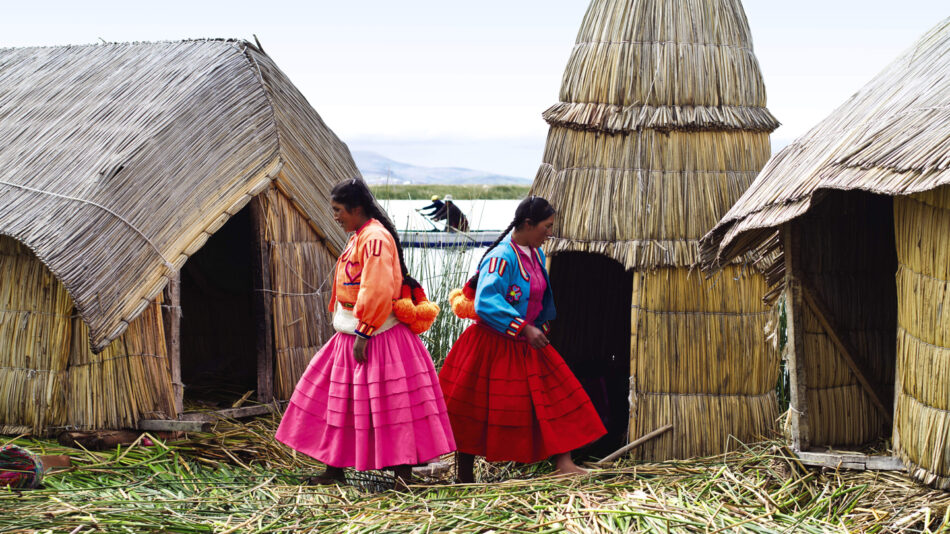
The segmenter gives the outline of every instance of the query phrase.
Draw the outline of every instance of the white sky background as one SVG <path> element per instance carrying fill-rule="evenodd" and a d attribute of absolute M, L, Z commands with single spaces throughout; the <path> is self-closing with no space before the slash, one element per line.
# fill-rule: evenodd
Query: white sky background
<path fill-rule="evenodd" d="M 467 167 L 532 179 L 541 159 L 547 127 L 540 113 L 556 102 L 562 75 L 588 0 L 484 0 L 477 2 L 402 0 L 211 2 L 170 0 L 159 3 L 90 0 L 86 2 L 0 0 L 0 47 L 94 43 L 99 41 L 146 41 L 209 37 L 259 38 L 267 53 L 300 89 L 332 129 L 354 150 L 373 150 L 393 159 L 418 165 Z M 772 137 L 775 147 L 786 144 L 823 118 L 925 32 L 950 14 L 947 0 L 794 0 L 747 0 L 743 1 L 769 96 L 769 109 L 784 124 Z"/>

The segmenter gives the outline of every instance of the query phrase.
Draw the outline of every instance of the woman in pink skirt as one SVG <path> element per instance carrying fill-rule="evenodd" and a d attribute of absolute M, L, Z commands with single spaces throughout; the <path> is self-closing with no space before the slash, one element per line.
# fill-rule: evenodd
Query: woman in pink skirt
<path fill-rule="evenodd" d="M 411 466 L 434 459 L 456 448 L 437 375 L 428 352 L 418 337 L 393 315 L 393 302 L 399 298 L 404 281 L 410 282 L 395 228 L 378 207 L 369 189 L 362 180 L 354 179 L 337 185 L 331 192 L 331 203 L 335 219 L 348 232 L 354 232 L 337 262 L 330 306 L 336 333 L 315 355 L 298 383 L 276 434 L 279 441 L 326 464 L 326 472 L 310 480 L 314 483 L 344 482 L 343 467 L 354 467 L 358 470 L 392 469 L 404 485 L 411 477 Z"/>

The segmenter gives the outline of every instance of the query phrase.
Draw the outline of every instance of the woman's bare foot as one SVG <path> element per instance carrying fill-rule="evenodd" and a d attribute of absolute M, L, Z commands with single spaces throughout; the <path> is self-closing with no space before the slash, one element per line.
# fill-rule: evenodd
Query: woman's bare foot
<path fill-rule="evenodd" d="M 322 485 L 345 484 L 345 475 L 342 468 L 330 466 L 326 466 L 324 473 L 307 478 L 307 483 L 310 485 Z"/>
<path fill-rule="evenodd" d="M 567 475 L 576 475 L 587 474 L 588 471 L 576 465 L 573 461 L 569 452 L 555 455 L 556 474 Z"/>

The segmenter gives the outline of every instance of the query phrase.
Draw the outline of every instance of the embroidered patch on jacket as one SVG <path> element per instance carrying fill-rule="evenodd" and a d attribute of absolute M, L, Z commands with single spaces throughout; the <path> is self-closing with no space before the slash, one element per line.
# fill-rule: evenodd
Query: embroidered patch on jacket
<path fill-rule="evenodd" d="M 506 293 L 505 297 L 508 302 L 512 304 L 516 304 L 520 301 L 522 294 L 521 288 L 514 284 L 511 285 Z"/>
<path fill-rule="evenodd" d="M 381 255 L 383 244 L 382 240 L 377 239 L 373 239 L 368 241 L 364 246 L 364 257 L 375 256 L 377 257 Z"/>
<path fill-rule="evenodd" d="M 506 260 L 499 258 L 495 257 L 490 259 L 488 267 L 488 272 L 491 273 L 497 272 L 499 276 L 503 276 L 506 266 Z"/>
<path fill-rule="evenodd" d="M 345 286 L 356 285 L 360 285 L 360 282 L 362 270 L 362 266 L 357 262 L 346 261 L 344 268 L 344 273 L 347 279 L 343 284 Z"/>

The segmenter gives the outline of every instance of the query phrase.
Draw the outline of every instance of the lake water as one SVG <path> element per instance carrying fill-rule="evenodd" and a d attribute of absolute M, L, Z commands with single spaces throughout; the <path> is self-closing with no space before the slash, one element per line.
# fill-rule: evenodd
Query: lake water
<path fill-rule="evenodd" d="M 452 250 L 405 248 L 404 254 L 407 265 L 412 275 L 419 280 L 430 294 L 438 298 L 437 294 L 462 284 L 475 271 L 477 262 L 485 252 L 485 248 L 467 249 L 463 251 Z M 520 200 L 459 200 L 454 202 L 467 217 L 473 230 L 499 230 L 507 227 Z M 430 222 L 413 210 L 429 205 L 428 201 L 389 200 L 379 202 L 387 212 L 395 226 L 400 230 L 431 230 L 435 226 L 440 230 L 444 228 L 444 221 Z"/>

